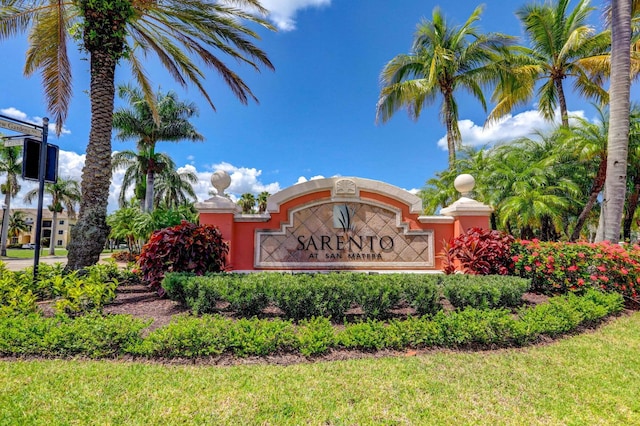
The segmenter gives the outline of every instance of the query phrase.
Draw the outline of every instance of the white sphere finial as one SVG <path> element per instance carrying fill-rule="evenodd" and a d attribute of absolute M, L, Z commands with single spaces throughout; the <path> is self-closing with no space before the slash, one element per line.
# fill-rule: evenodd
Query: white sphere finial
<path fill-rule="evenodd" d="M 229 174 L 225 171 L 217 171 L 212 174 L 211 178 L 211 182 L 212 186 L 216 189 L 218 195 L 223 196 L 224 194 L 224 190 L 228 188 L 231 182 L 231 178 Z"/>
<path fill-rule="evenodd" d="M 460 192 L 463 197 L 465 197 L 469 195 L 473 189 L 475 185 L 475 180 L 473 176 L 469 174 L 461 174 L 455 178 L 454 182 L 454 186 L 457 191 Z"/>

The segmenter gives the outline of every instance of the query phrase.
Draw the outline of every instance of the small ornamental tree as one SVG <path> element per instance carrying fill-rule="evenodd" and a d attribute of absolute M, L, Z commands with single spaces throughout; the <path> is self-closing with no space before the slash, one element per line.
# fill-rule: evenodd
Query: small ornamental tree
<path fill-rule="evenodd" d="M 443 256 L 443 269 L 446 274 L 455 273 L 459 268 L 463 273 L 478 275 L 510 275 L 514 269 L 514 264 L 511 254 L 511 247 L 514 241 L 512 236 L 503 232 L 478 228 L 470 228 L 463 234 L 455 238 L 447 244 L 445 244 Z"/>
<path fill-rule="evenodd" d="M 202 275 L 207 272 L 219 272 L 224 270 L 226 265 L 226 256 L 228 252 L 228 244 L 224 241 L 218 228 L 211 225 L 198 225 L 184 221 L 179 225 L 162 229 L 153 233 L 148 243 L 143 246 L 138 262 L 143 279 L 151 288 L 159 289 L 159 293 L 164 293 L 160 287 L 162 280 L 167 272 L 191 272 L 197 275 Z"/>

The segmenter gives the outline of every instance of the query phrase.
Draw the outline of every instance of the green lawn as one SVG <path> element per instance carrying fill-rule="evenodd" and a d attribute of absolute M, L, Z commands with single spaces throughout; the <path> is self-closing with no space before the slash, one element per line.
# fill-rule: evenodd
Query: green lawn
<path fill-rule="evenodd" d="M 35 254 L 35 250 L 31 249 L 7 249 L 7 258 L 32 259 L 34 258 Z M 55 256 L 67 256 L 67 249 L 55 248 Z M 40 254 L 41 257 L 45 256 L 49 256 L 49 249 L 45 247 L 41 249 Z"/>
<path fill-rule="evenodd" d="M 638 425 L 640 419 L 640 312 L 621 317 L 598 329 L 549 344 L 521 349 L 475 352 L 436 351 L 422 355 L 303 364 L 288 366 L 266 365 L 242 365 L 229 367 L 73 360 L 0 361 L 0 424 L 83 424 L 180 425 L 184 424 L 277 425 L 342 425 L 507 424 Z"/>

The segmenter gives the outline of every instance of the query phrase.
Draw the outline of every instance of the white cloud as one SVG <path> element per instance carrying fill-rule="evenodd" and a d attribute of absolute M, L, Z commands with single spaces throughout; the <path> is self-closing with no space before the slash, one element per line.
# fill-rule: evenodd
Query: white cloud
<path fill-rule="evenodd" d="M 306 177 L 302 176 L 299 177 L 296 183 L 297 184 L 303 183 L 308 181 L 311 180 L 324 179 L 325 177 L 321 175 L 315 175 L 317 176 L 313 176 L 307 179 Z"/>
<path fill-rule="evenodd" d="M 295 16 L 298 11 L 306 8 L 326 6 L 330 5 L 331 0 L 263 0 L 261 3 L 264 7 L 270 11 L 269 18 L 281 31 L 291 31 L 296 29 Z"/>
<path fill-rule="evenodd" d="M 195 167 L 191 165 L 187 165 L 177 170 L 189 169 L 198 175 L 199 183 L 194 187 L 199 201 L 205 200 L 210 198 L 209 191 L 213 189 L 210 182 L 211 175 L 216 171 L 226 171 L 231 176 L 231 182 L 230 187 L 224 191 L 231 195 L 232 199 L 237 199 L 243 193 L 249 193 L 258 194 L 264 191 L 274 194 L 281 190 L 280 186 L 278 182 L 268 183 L 264 183 L 259 179 L 263 171 L 254 168 L 238 167 L 225 162 L 210 166 L 211 171 L 195 171 Z"/>
<path fill-rule="evenodd" d="M 198 177 L 198 183 L 193 186 L 199 202 L 210 198 L 209 191 L 213 189 L 210 182 L 213 171 L 224 170 L 231 175 L 231 185 L 225 192 L 229 193 L 232 199 L 237 200 L 242 193 L 249 192 L 255 194 L 266 191 L 273 195 L 281 190 L 279 182 L 263 183 L 260 179 L 262 171 L 254 168 L 238 167 L 228 163 L 222 163 L 211 166 L 209 171 L 198 171 L 191 163 L 178 168 L 178 172 L 187 170 L 195 173 Z M 64 178 L 73 178 L 80 182 L 85 161 L 86 155 L 81 155 L 74 152 L 59 150 L 58 176 Z M 119 170 L 113 173 L 109 191 L 108 206 L 108 211 L 112 212 L 118 209 L 118 199 L 122 186 L 124 170 Z M 37 208 L 37 200 L 30 204 L 24 203 L 24 197 L 27 192 L 37 188 L 37 181 L 20 180 L 21 189 L 16 197 L 11 200 L 11 208 Z M 133 194 L 133 189 L 129 188 L 127 198 L 131 198 Z M 45 208 L 50 202 L 46 195 L 44 201 Z M 0 181 L 4 181 L 4 176 L 0 175 Z"/>
<path fill-rule="evenodd" d="M 479 146 L 490 145 L 523 137 L 531 136 L 536 131 L 546 132 L 553 129 L 560 121 L 559 113 L 556 114 L 557 120 L 553 122 L 547 120 L 536 110 L 531 110 L 514 115 L 507 115 L 497 122 L 485 127 L 477 124 L 470 120 L 460 120 L 458 123 L 462 139 L 462 144 L 466 146 Z M 447 150 L 446 135 L 438 140 L 437 144 L 442 150 Z M 569 112 L 570 116 L 584 118 L 584 111 L 577 111 Z"/>
<path fill-rule="evenodd" d="M 8 108 L 0 109 L 0 114 L 19 120 L 38 125 L 42 126 L 42 117 L 35 116 L 30 118 L 27 114 L 13 107 Z M 50 122 L 48 126 L 48 130 L 51 134 L 55 133 L 55 123 Z M 61 134 L 71 134 L 71 131 L 63 126 Z"/>

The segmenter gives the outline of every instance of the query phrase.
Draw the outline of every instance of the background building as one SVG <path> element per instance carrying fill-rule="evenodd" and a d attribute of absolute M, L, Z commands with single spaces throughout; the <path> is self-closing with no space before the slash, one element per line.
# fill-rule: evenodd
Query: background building
<path fill-rule="evenodd" d="M 45 208 L 42 213 L 42 244 L 48 246 L 45 239 L 50 239 L 57 248 L 66 248 L 70 240 L 70 234 L 71 228 L 76 224 L 76 218 L 70 219 L 66 211 L 57 214 L 55 230 L 55 235 L 52 235 L 53 228 L 53 212 Z M 17 236 L 10 236 L 9 245 L 19 245 L 35 243 L 36 239 L 36 227 L 37 209 L 19 208 L 4 212 L 12 214 L 16 211 L 20 211 L 24 212 L 24 218 L 27 225 L 27 231 L 19 232 Z"/>

